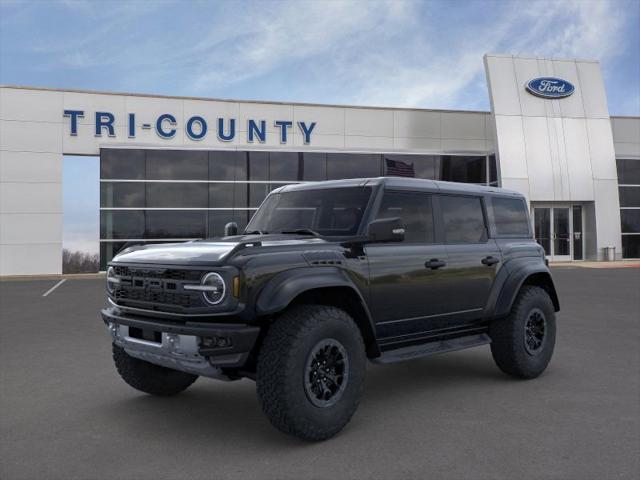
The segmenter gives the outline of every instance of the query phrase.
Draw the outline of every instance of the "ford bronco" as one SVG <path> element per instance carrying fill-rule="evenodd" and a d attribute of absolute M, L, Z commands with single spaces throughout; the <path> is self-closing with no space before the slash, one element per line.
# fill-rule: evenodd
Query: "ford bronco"
<path fill-rule="evenodd" d="M 139 390 L 154 395 L 174 395 L 186 389 L 199 377 L 228 380 L 255 379 L 260 406 L 275 428 L 309 441 L 325 440 L 341 430 L 356 411 L 362 392 L 367 362 L 388 363 L 489 344 L 495 363 L 505 374 L 528 379 L 539 376 L 547 367 L 554 349 L 558 298 L 542 248 L 533 240 L 526 201 L 520 194 L 498 188 L 424 180 L 388 177 L 287 185 L 270 192 L 241 235 L 234 223 L 227 224 L 224 237 L 183 243 L 135 246 L 118 253 L 108 265 L 106 285 L 110 306 L 101 312 L 112 338 L 115 367 L 126 383 Z"/>

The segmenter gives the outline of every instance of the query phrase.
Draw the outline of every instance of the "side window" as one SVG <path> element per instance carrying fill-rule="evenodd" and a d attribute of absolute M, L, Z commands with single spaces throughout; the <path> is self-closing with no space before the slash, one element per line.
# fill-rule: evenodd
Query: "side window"
<path fill-rule="evenodd" d="M 399 217 L 405 227 L 405 242 L 414 243 L 434 243 L 434 226 L 432 210 L 431 195 L 418 193 L 404 193 L 388 191 L 385 193 L 376 218 L 388 218 Z"/>
<path fill-rule="evenodd" d="M 524 201 L 518 198 L 507 198 L 493 197 L 491 201 L 493 209 L 493 214 L 496 233 L 499 236 L 503 235 L 508 236 L 530 236 L 530 232 L 526 207 Z"/>
<path fill-rule="evenodd" d="M 487 234 L 482 207 L 481 199 L 477 197 L 464 196 L 442 195 L 440 199 L 445 235 L 445 239 L 447 243 L 479 243 L 486 242 L 487 238 Z"/>

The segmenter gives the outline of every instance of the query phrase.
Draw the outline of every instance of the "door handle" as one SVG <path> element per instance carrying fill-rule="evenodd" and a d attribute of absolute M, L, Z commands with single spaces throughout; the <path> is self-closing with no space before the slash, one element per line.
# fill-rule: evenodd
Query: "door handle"
<path fill-rule="evenodd" d="M 500 262 L 499 258 L 498 258 L 491 256 L 487 256 L 481 260 L 481 263 L 487 266 L 491 266 L 496 264 Z"/>
<path fill-rule="evenodd" d="M 445 266 L 447 262 L 437 259 L 430 259 L 429 261 L 425 262 L 425 267 L 434 270 Z"/>

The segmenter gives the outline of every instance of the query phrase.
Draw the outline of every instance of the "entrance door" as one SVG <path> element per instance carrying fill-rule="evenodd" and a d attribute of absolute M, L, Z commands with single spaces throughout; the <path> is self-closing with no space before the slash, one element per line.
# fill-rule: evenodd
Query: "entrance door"
<path fill-rule="evenodd" d="M 552 261 L 564 261 L 579 260 L 583 259 L 582 216 L 582 206 L 535 206 L 534 211 L 534 228 L 536 241 L 543 247 L 548 258 Z"/>

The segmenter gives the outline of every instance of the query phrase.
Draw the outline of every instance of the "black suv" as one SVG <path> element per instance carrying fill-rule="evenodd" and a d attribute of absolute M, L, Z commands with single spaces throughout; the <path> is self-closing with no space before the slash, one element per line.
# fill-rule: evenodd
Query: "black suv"
<path fill-rule="evenodd" d="M 113 355 L 118 372 L 134 388 L 155 395 L 174 395 L 186 389 L 200 376 L 226 380 L 255 379 L 260 404 L 275 428 L 307 440 L 325 440 L 340 431 L 354 414 L 361 396 L 367 361 L 386 363 L 489 344 L 496 364 L 505 373 L 521 378 L 535 378 L 545 370 L 554 350 L 558 297 L 541 247 L 533 240 L 525 200 L 520 194 L 497 188 L 402 178 L 348 179 L 344 180 L 284 186 L 270 193 L 240 236 L 236 224 L 226 224 L 226 237 L 183 243 L 131 247 L 118 254 L 108 266 L 107 288 L 110 307 L 101 311 L 113 339 Z"/>

